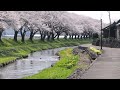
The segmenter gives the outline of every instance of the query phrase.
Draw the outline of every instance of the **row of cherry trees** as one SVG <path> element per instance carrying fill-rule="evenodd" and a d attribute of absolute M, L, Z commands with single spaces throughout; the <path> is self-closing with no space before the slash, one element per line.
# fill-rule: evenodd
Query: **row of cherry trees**
<path fill-rule="evenodd" d="M 25 36 L 28 31 L 30 32 L 29 38 L 32 42 L 33 41 L 34 35 L 37 33 L 39 33 L 41 38 L 39 38 L 43 41 L 47 38 L 48 42 L 50 40 L 54 40 L 55 38 L 59 39 L 60 35 L 63 34 L 66 40 L 69 35 L 69 38 L 73 39 L 73 38 L 77 39 L 82 38 L 86 38 L 87 36 L 92 37 L 92 36 L 94 32 L 95 27 L 91 27 L 94 25 L 90 25 L 90 23 L 81 20 L 73 16 L 71 18 L 70 14 L 64 11 L 0 11 L 0 41 L 2 41 L 1 38 L 3 31 L 7 28 L 12 28 L 14 31 L 14 40 L 17 41 L 17 37 L 19 32 L 21 35 L 21 41 L 24 42 L 25 40 Z M 97 28 L 98 30 L 98 27 Z"/>

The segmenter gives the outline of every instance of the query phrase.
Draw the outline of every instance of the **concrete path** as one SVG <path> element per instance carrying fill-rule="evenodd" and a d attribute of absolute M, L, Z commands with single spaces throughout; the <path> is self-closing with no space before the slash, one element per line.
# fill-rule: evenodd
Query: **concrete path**
<path fill-rule="evenodd" d="M 120 49 L 118 48 L 111 48 L 103 47 L 104 52 L 105 50 L 104 54 L 99 57 L 87 71 L 83 74 L 81 78 L 84 79 L 120 79 Z M 91 45 L 86 45 L 89 46 L 93 46 Z"/>

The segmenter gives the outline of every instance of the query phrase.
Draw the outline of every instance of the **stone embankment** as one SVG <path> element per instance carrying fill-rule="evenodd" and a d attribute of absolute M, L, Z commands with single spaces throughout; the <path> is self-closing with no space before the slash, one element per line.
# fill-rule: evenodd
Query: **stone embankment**
<path fill-rule="evenodd" d="M 79 46 L 73 49 L 73 54 L 79 54 L 80 58 L 79 62 L 78 63 L 78 68 L 66 79 L 81 79 L 81 77 L 85 72 L 86 71 L 88 70 L 97 59 L 97 57 L 100 55 L 97 55 L 97 54 L 90 51 L 88 47 Z"/>

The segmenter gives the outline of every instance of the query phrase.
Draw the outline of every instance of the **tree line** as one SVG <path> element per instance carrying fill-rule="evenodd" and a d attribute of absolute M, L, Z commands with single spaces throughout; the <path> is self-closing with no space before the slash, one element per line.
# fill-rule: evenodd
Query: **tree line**
<path fill-rule="evenodd" d="M 14 41 L 18 42 L 18 33 L 20 33 L 21 37 L 21 41 L 24 42 L 25 42 L 25 38 L 26 32 L 30 31 L 29 40 L 32 41 L 33 41 L 34 36 L 37 32 L 38 33 L 40 34 L 40 38 L 43 42 L 46 38 L 48 41 L 56 39 L 55 38 L 59 39 L 60 35 L 64 35 L 64 38 L 67 39 L 69 35 L 70 40 L 71 39 L 74 39 L 72 38 L 79 39 L 91 38 L 95 35 L 93 34 L 99 33 L 100 29 L 100 22 L 98 21 L 87 17 L 81 16 L 74 14 L 69 13 L 65 11 L 0 11 L 0 41 L 2 41 L 2 39 L 1 39 L 3 31 L 9 28 L 12 28 L 14 31 Z"/>

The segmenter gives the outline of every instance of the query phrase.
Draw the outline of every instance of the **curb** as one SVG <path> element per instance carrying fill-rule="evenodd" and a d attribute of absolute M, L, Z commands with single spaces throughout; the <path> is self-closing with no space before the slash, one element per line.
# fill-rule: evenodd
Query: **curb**
<path fill-rule="evenodd" d="M 99 57 L 94 60 L 88 67 L 88 68 L 83 71 L 81 72 L 83 72 L 81 76 L 80 77 L 84 76 L 82 75 L 88 72 L 86 71 L 91 68 L 91 67 L 98 59 L 98 58 L 103 54 L 99 55 Z M 82 79 L 81 77 L 80 79 Z"/>

